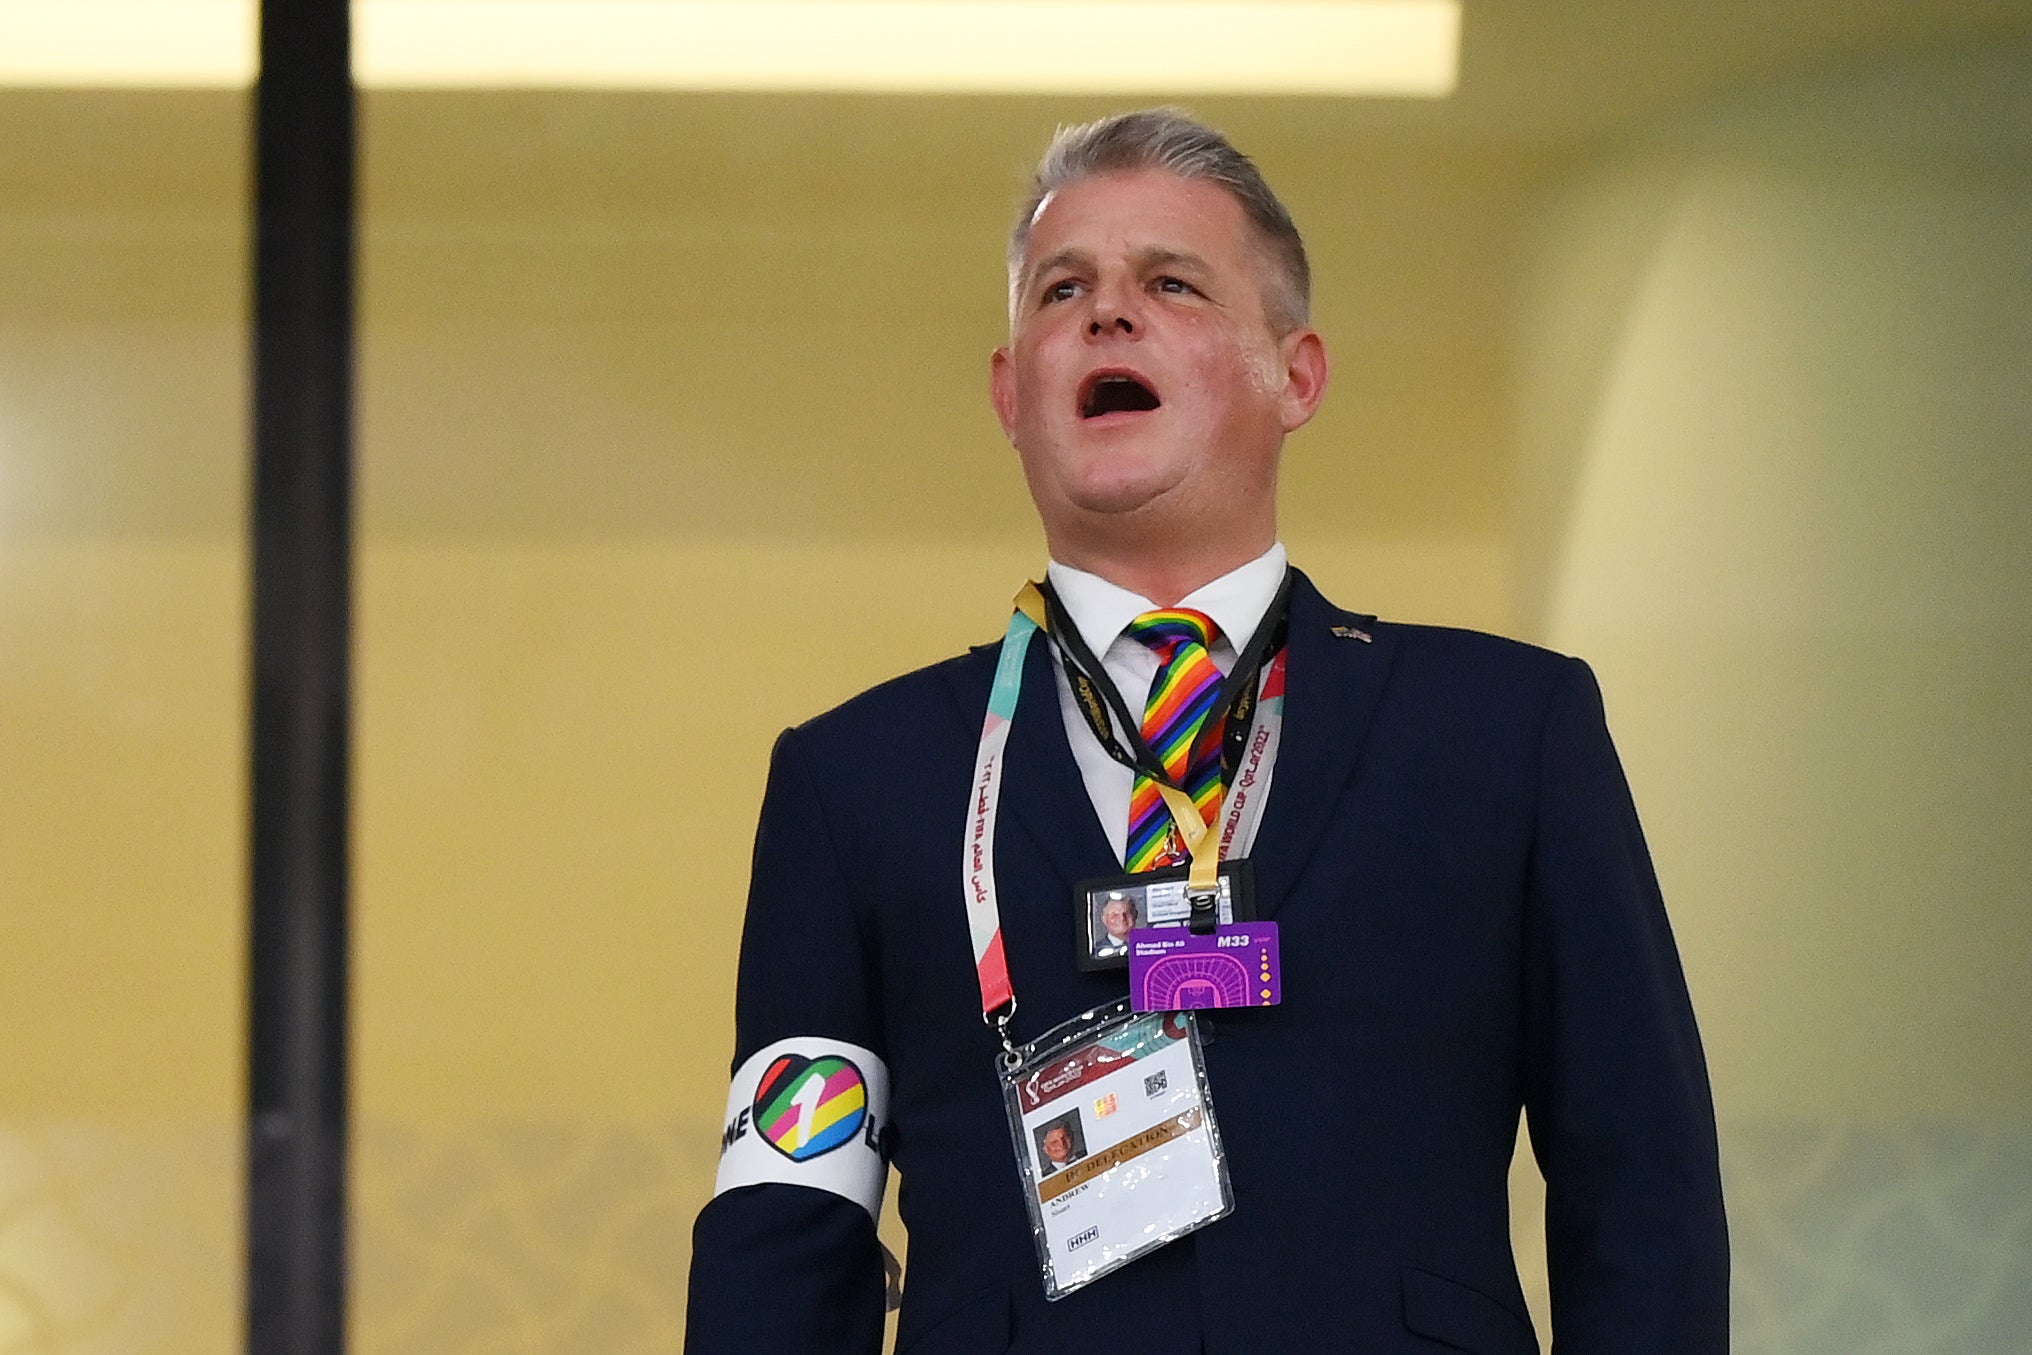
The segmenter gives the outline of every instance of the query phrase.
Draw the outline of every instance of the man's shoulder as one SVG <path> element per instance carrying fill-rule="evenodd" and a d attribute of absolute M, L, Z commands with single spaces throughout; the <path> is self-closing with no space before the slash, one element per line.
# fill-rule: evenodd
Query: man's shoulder
<path fill-rule="evenodd" d="M 1546 647 L 1482 631 L 1439 625 L 1376 621 L 1371 628 L 1378 642 L 1392 649 L 1391 685 L 1399 700 L 1461 722 L 1465 727 L 1536 727 L 1557 704 L 1578 692 L 1594 690 L 1594 678 L 1585 663 Z"/>
<path fill-rule="evenodd" d="M 1572 683 L 1592 689 L 1593 678 L 1585 663 L 1542 646 L 1469 628 L 1391 620 L 1340 608 L 1309 588 L 1310 598 L 1294 597 L 1292 623 L 1313 632 L 1304 642 L 1304 657 L 1332 672 L 1355 693 L 1367 688 L 1398 714 L 1415 712 L 1463 727 L 1498 729 L 1536 726 Z M 1301 642 L 1293 633 L 1294 670 L 1299 666 Z"/>
<path fill-rule="evenodd" d="M 1293 621 L 1323 626 L 1337 639 L 1376 646 L 1397 664 L 1447 669 L 1466 676 L 1519 677 L 1556 681 L 1560 675 L 1583 665 L 1570 657 L 1538 645 L 1488 632 L 1460 627 L 1384 619 L 1374 614 L 1345 609 L 1328 599 L 1301 575 L 1304 587 L 1293 599 Z"/>
<path fill-rule="evenodd" d="M 1546 647 L 1472 629 L 1371 620 L 1365 629 L 1384 664 L 1378 710 L 1402 729 L 1426 730 L 1444 746 L 1482 758 L 1534 744 L 1551 727 L 1567 728 L 1574 718 L 1590 724 L 1605 720 L 1601 690 L 1592 669 L 1583 661 Z"/>
<path fill-rule="evenodd" d="M 1542 675 L 1551 679 L 1571 669 L 1578 661 L 1547 647 L 1493 633 L 1458 627 L 1377 619 L 1372 622 L 1372 633 L 1395 642 L 1414 662 L 1438 664 L 1466 670 L 1515 675 Z"/>
<path fill-rule="evenodd" d="M 972 647 L 966 652 L 887 679 L 798 724 L 792 733 L 820 744 L 841 740 L 860 743 L 872 737 L 891 739 L 905 731 L 943 730 L 948 726 L 961 733 L 976 734 L 1000 646 L 992 643 Z"/>

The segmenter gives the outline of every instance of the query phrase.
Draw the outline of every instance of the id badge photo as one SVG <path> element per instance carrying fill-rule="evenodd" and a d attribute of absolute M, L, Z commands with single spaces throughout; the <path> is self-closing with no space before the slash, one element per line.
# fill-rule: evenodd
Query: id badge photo
<path fill-rule="evenodd" d="M 1191 1012 L 1134 1013 L 1125 1000 L 1084 1014 L 1016 1050 L 1016 1060 L 1003 1064 L 1001 1085 L 1047 1298 L 1055 1301 L 1129 1262 L 1231 1212 L 1233 1195 L 1211 1103 L 1197 1029 Z"/>
<path fill-rule="evenodd" d="M 1078 886 L 1077 943 L 1076 962 L 1081 970 L 1091 972 L 1129 968 L 1130 933 L 1143 928 L 1186 927 L 1192 910 L 1187 894 L 1188 867 L 1177 867 L 1085 881 Z M 1246 858 L 1221 862 L 1217 882 L 1216 921 L 1223 926 L 1255 920 L 1254 877 L 1251 863 Z"/>

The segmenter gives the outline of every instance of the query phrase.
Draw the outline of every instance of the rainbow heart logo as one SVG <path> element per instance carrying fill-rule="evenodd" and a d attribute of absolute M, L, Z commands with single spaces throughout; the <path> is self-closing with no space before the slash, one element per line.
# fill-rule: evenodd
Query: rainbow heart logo
<path fill-rule="evenodd" d="M 813 1059 L 788 1053 L 776 1059 L 762 1075 L 753 1098 L 751 1120 L 766 1141 L 794 1162 L 805 1162 L 851 1141 L 861 1129 L 867 1114 L 867 1090 L 861 1071 L 848 1059 L 832 1054 Z"/>

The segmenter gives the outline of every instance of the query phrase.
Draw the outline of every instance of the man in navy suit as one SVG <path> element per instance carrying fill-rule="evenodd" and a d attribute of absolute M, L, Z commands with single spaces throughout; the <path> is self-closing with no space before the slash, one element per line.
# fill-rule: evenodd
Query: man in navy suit
<path fill-rule="evenodd" d="M 1681 969 L 1592 675 L 1579 661 L 1476 633 L 1391 624 L 1335 608 L 1286 563 L 1276 535 L 1276 474 L 1283 437 L 1309 420 L 1328 384 L 1325 346 L 1306 322 L 1309 282 L 1299 234 L 1253 166 L 1214 132 L 1166 111 L 1061 131 L 1011 242 L 1011 343 L 993 356 L 992 395 L 1043 521 L 1062 618 L 1134 710 L 1160 661 L 1128 632 L 1137 614 L 1181 606 L 1205 618 L 1212 662 L 1228 671 L 1267 625 L 1283 640 L 1282 739 L 1249 777 L 1262 819 L 1227 848 L 1254 865 L 1257 914 L 1281 928 L 1282 1004 L 1202 1016 L 1205 1062 L 1232 1182 L 1234 1212 L 1054 1302 L 1046 1301 L 982 1001 L 961 866 L 997 649 L 991 646 L 880 686 L 779 738 L 763 804 L 739 974 L 735 1070 L 718 1191 L 696 1226 L 687 1340 L 692 1355 L 878 1351 L 885 1272 L 874 1228 L 889 1163 L 898 1169 L 909 1248 L 897 1350 L 912 1355 L 1109 1351 L 1113 1355 L 1239 1355 L 1290 1351 L 1523 1353 L 1537 1350 L 1510 1250 L 1507 1174 L 1521 1111 L 1547 1185 L 1547 1246 L 1560 1355 L 1718 1355 L 1727 1345 L 1727 1254 L 1709 1089 Z M 1122 870 L 1132 772 L 1111 760 L 1072 689 L 1064 629 L 1029 648 L 1007 737 L 992 861 L 1018 1041 L 1123 995 L 1123 975 L 1078 967 L 1090 914 L 1077 885 Z"/>

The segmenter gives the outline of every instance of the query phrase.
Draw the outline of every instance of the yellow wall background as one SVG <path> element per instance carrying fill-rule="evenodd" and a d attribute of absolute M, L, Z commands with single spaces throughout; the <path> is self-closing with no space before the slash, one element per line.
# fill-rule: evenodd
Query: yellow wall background
<path fill-rule="evenodd" d="M 1714 1067 L 1736 1236 L 1740 1351 L 2006 1352 L 2031 1325 L 2032 1113 L 2027 662 L 2032 529 L 2027 52 L 1970 47 L 1763 77 L 1591 140 L 1490 132 L 1393 106 L 1203 102 L 1286 192 L 1312 246 L 1336 376 L 1327 411 L 1287 451 L 1286 540 L 1331 596 L 1386 615 L 1511 631 L 1594 660 L 1671 900 Z M 730 1043 L 731 974 L 754 815 L 774 733 L 870 683 L 999 634 L 1007 594 L 1044 562 L 1016 469 L 985 403 L 986 354 L 1002 334 L 1001 237 L 1027 165 L 1053 124 L 1115 106 L 1054 101 L 377 93 L 363 99 L 355 946 L 355 1347 L 365 1352 L 672 1350 L 679 1336 L 690 1219 L 710 1191 Z M 226 1350 L 237 1340 L 243 939 L 245 370 L 244 100 L 230 95 L 0 94 L 0 1049 L 0 1355 Z M 1520 1250 L 1534 1252 L 1529 1163 L 1518 1171 Z"/>
<path fill-rule="evenodd" d="M 244 831 L 245 313 L 244 98 L 224 95 L 72 95 L 0 92 L 0 1350 L 9 1353 L 231 1350 L 238 1334 Z"/>
<path fill-rule="evenodd" d="M 1795 77 L 1661 126 L 1560 188 L 1532 235 L 1520 308 L 1520 576 L 1532 579 L 1529 625 L 1552 646 L 1589 656 L 1600 672 L 1700 1008 L 1720 1118 L 1734 1237 L 1736 1345 L 1744 1351 L 2016 1351 L 2032 1326 L 2032 687 L 2032 157 L 2032 52 L 2003 47 Z"/>

